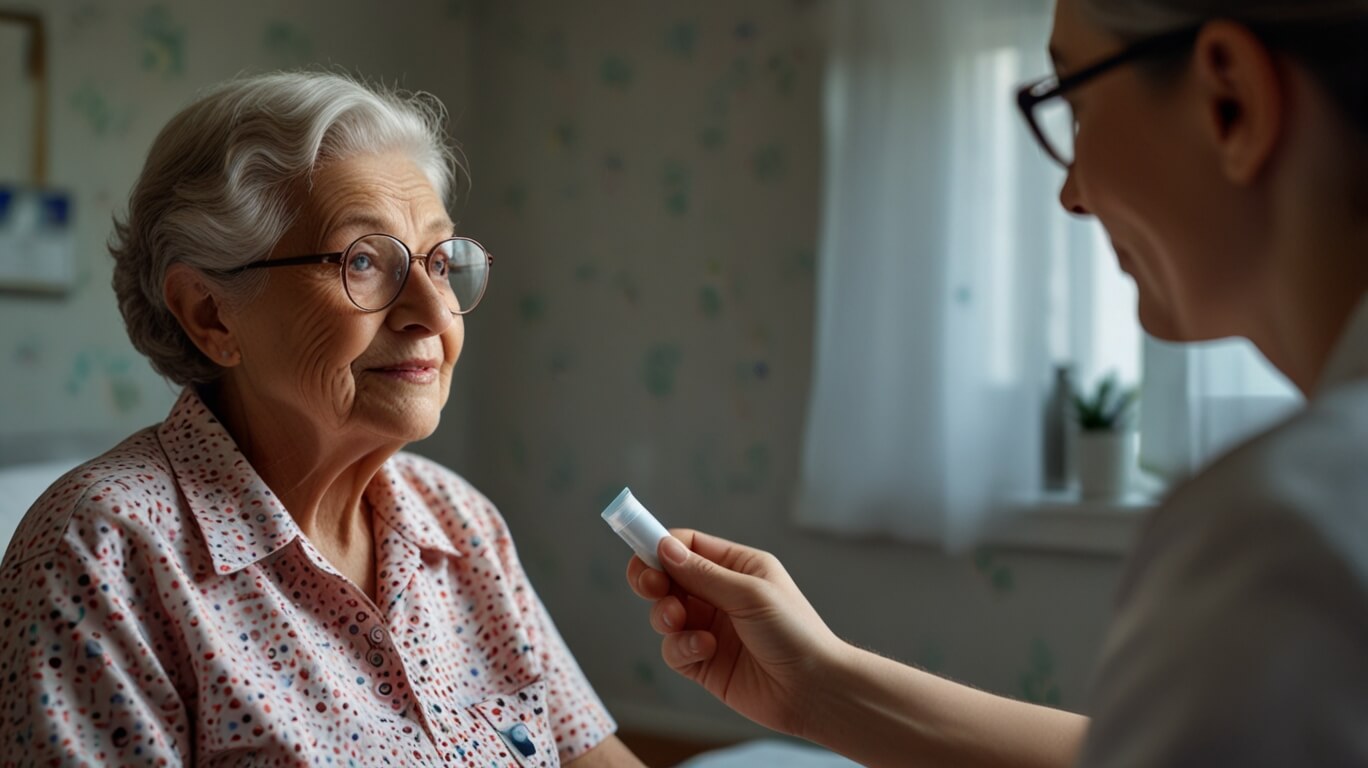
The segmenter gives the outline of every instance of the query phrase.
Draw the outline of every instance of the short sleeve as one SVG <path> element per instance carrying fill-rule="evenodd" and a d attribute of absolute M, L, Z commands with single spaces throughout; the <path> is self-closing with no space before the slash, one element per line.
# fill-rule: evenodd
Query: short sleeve
<path fill-rule="evenodd" d="M 1300 515 L 1271 500 L 1214 511 L 1188 505 L 1162 510 L 1166 518 L 1150 536 L 1106 644 L 1092 702 L 1093 720 L 1080 763 L 1088 768 L 1125 768 L 1131 766 L 1219 766 L 1368 765 L 1368 595 L 1343 551 Z"/>
<path fill-rule="evenodd" d="M 0 763 L 12 765 L 17 755 L 25 765 L 148 766 L 180 765 L 193 762 L 192 734 L 182 698 L 159 657 L 175 646 L 160 622 L 155 587 L 139 575 L 149 548 L 132 525 L 97 502 L 85 501 L 67 523 L 66 533 L 46 549 L 8 559 L 0 576 L 0 732 Z"/>
<path fill-rule="evenodd" d="M 553 620 L 529 581 L 518 559 L 512 540 L 505 523 L 491 504 L 488 508 L 494 533 L 494 543 L 498 558 L 510 582 L 509 587 L 525 617 L 527 629 L 536 648 L 547 686 L 550 718 L 561 762 L 567 762 L 584 754 L 617 730 L 616 724 L 586 678 L 557 629 Z"/>

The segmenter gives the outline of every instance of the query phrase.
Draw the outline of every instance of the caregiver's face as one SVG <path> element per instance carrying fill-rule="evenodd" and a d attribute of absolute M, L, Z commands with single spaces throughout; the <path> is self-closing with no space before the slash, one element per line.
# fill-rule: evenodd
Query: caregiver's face
<path fill-rule="evenodd" d="M 1136 279 L 1141 325 L 1153 336 L 1173 340 L 1210 337 L 1220 305 L 1232 294 L 1230 269 L 1218 238 L 1203 213 L 1211 210 L 1213 190 L 1202 173 L 1202 149 L 1192 128 L 1192 91 L 1184 89 L 1187 80 L 1166 86 L 1150 81 L 1138 66 L 1126 63 L 1085 83 L 1067 95 L 1076 121 L 1074 160 L 1059 196 L 1062 206 L 1075 214 L 1096 216 L 1109 235 L 1121 269 Z M 1124 47 L 1124 40 L 1101 28 L 1080 12 L 1079 0 L 1057 0 L 1050 48 L 1057 71 L 1062 77 L 1111 56 Z"/>
<path fill-rule="evenodd" d="M 449 393 L 452 370 L 463 345 L 463 319 L 453 314 L 429 277 L 424 262 L 415 262 L 397 299 L 383 311 L 365 312 L 352 303 L 345 291 L 338 264 L 274 269 L 263 294 L 246 307 L 241 319 L 241 364 L 235 372 L 252 393 L 336 438 L 406 442 L 426 437 L 434 431 Z M 344 251 L 356 238 L 377 233 L 392 235 L 419 255 L 453 234 L 453 225 L 428 177 L 403 153 L 360 156 L 330 163 L 314 174 L 300 217 L 272 254 L 273 258 Z"/>

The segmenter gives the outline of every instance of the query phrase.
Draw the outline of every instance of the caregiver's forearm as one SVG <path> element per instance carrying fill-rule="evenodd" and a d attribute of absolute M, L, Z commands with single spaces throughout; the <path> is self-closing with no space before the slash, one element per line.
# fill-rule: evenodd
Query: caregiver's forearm
<path fill-rule="evenodd" d="M 1089 721 L 1083 716 L 990 694 L 878 656 L 851 646 L 837 664 L 816 682 L 818 689 L 810 698 L 799 735 L 868 766 L 1069 766 L 1075 762 Z"/>

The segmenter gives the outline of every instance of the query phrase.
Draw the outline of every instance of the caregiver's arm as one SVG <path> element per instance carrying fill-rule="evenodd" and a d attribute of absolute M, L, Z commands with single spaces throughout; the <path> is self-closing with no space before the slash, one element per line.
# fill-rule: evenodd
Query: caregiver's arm
<path fill-rule="evenodd" d="M 1073 764 L 1087 726 L 1085 717 L 989 694 L 877 656 L 843 642 L 827 628 L 776 558 L 769 554 L 695 531 L 677 530 L 660 544 L 659 554 L 669 577 L 633 558 L 628 570 L 629 583 L 640 596 L 653 601 L 650 624 L 663 635 L 662 656 L 673 669 L 698 683 L 734 710 L 767 727 L 814 742 L 866 765 L 1065 766 Z"/>
<path fill-rule="evenodd" d="M 867 765 L 906 765 L 913 762 L 928 765 L 982 766 L 1072 766 L 1080 750 L 1088 721 L 1079 715 L 986 693 L 847 645 L 846 655 L 825 674 L 826 679 L 815 686 L 817 693 L 799 701 L 808 708 L 808 731 L 796 734 Z"/>

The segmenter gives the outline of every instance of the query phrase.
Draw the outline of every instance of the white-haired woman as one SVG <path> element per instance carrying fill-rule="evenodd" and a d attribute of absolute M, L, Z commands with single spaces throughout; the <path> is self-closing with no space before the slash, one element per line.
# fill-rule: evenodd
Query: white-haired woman
<path fill-rule="evenodd" d="M 1245 336 L 1310 399 L 1304 411 L 1228 455 L 1173 491 L 1147 522 L 1127 569 L 1086 717 L 991 696 L 855 649 L 832 635 L 772 555 L 689 530 L 659 547 L 669 577 L 633 558 L 627 577 L 639 595 L 655 602 L 650 615 L 668 664 L 761 724 L 819 742 L 869 765 L 1368 766 L 1368 3 L 1363 0 L 1058 0 L 1050 48 L 1057 76 L 1024 88 L 1018 99 L 1044 149 L 1069 170 L 1060 201 L 1071 213 L 1096 216 L 1108 231 L 1123 269 L 1137 279 L 1140 322 L 1153 335 L 1178 342 Z M 1035 116 L 1041 104 L 1069 106 L 1064 134 L 1051 134 Z"/>
<path fill-rule="evenodd" d="M 281 73 L 223 83 L 173 118 L 155 141 L 112 245 L 115 290 L 132 342 L 165 377 L 185 387 L 167 419 L 63 477 L 29 510 L 0 567 L 0 762 L 53 765 L 557 765 L 640 765 L 614 735 L 614 723 L 584 677 L 521 569 L 506 527 L 491 503 L 451 471 L 400 450 L 436 429 L 463 341 L 463 317 L 482 297 L 493 259 L 480 244 L 457 234 L 445 204 L 456 169 L 437 102 L 326 73 Z"/>

